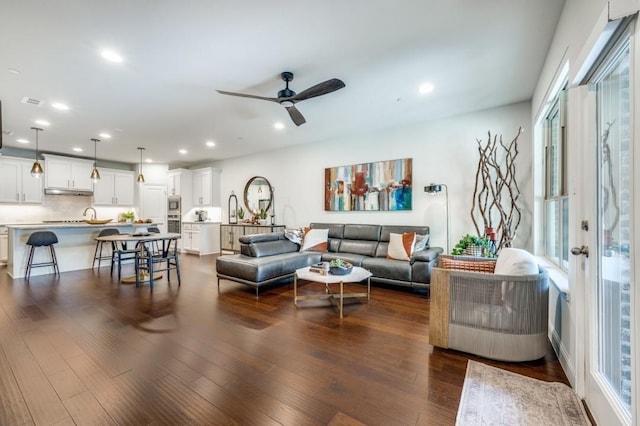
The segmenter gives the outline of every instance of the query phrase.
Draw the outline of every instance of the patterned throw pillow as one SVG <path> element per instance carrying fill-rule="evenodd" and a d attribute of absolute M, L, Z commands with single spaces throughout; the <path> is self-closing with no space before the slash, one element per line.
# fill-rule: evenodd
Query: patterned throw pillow
<path fill-rule="evenodd" d="M 390 233 L 390 239 L 388 247 L 387 258 L 399 260 L 410 260 L 413 253 L 416 239 L 416 234 L 414 232 L 400 234 Z"/>
<path fill-rule="evenodd" d="M 328 248 L 328 229 L 308 229 L 304 235 L 303 244 L 300 251 L 319 251 L 326 252 Z"/>
<path fill-rule="evenodd" d="M 416 239 L 414 248 L 414 252 L 420 251 L 425 249 L 429 247 L 428 242 L 429 244 L 429 235 L 424 235 L 416 234 Z"/>
<path fill-rule="evenodd" d="M 301 229 L 285 229 L 284 234 L 285 238 L 295 243 L 295 244 L 302 245 L 303 237 L 303 230 Z"/>

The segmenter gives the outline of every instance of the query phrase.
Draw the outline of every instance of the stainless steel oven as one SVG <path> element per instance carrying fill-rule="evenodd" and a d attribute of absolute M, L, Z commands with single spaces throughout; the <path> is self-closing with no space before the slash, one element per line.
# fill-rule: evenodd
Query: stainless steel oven
<path fill-rule="evenodd" d="M 167 222 L 168 228 L 168 232 L 171 233 L 181 233 L 181 221 L 179 216 L 178 215 L 177 219 L 170 217 L 169 216 Z"/>

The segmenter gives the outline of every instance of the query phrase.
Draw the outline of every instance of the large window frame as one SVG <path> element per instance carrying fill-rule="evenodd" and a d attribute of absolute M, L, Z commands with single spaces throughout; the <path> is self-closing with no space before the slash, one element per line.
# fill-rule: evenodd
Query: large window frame
<path fill-rule="evenodd" d="M 568 149 L 566 120 L 567 114 L 567 85 L 565 81 L 563 89 L 558 92 L 545 116 L 543 137 L 544 149 L 544 165 L 545 169 L 544 178 L 543 227 L 544 231 L 543 246 L 543 252 L 546 257 L 564 271 L 568 271 L 569 257 L 569 210 L 567 150 Z"/>

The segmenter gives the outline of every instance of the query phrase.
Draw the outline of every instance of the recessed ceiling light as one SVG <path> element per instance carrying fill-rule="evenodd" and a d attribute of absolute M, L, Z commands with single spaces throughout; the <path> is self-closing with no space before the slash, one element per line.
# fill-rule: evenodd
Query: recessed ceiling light
<path fill-rule="evenodd" d="M 154 161 L 150 158 L 148 158 L 144 161 L 147 163 L 151 163 Z"/>
<path fill-rule="evenodd" d="M 69 110 L 69 107 L 65 104 L 57 102 L 53 103 L 52 102 L 51 106 L 56 109 L 63 111 Z"/>
<path fill-rule="evenodd" d="M 111 135 L 107 133 L 103 133 L 105 132 L 101 133 L 100 132 L 99 136 L 105 139 L 110 139 L 111 137 Z"/>
<path fill-rule="evenodd" d="M 179 152 L 180 154 L 184 154 L 183 155 L 188 153 L 189 152 L 185 149 L 180 149 Z"/>
<path fill-rule="evenodd" d="M 119 63 L 123 62 L 123 58 L 116 51 L 106 49 L 101 52 L 101 56 L 105 59 L 112 62 Z"/>
<path fill-rule="evenodd" d="M 278 122 L 274 123 L 274 128 L 278 130 L 281 130 L 285 128 L 285 125 L 281 122 Z"/>
<path fill-rule="evenodd" d="M 75 147 L 71 149 L 75 152 L 83 152 L 83 149 L 79 147 Z"/>
<path fill-rule="evenodd" d="M 41 120 L 41 119 L 39 120 L 35 120 L 34 122 L 42 126 L 49 126 L 50 124 L 51 123 L 45 120 Z"/>
<path fill-rule="evenodd" d="M 31 142 L 30 141 L 23 138 L 20 138 L 16 139 L 16 142 L 23 144 L 27 144 Z"/>
<path fill-rule="evenodd" d="M 10 73 L 17 75 L 21 74 L 21 71 L 17 69 L 13 68 L 9 68 L 6 70 Z"/>
<path fill-rule="evenodd" d="M 215 147 L 215 142 L 211 141 L 207 141 L 206 144 L 207 147 Z"/>
<path fill-rule="evenodd" d="M 418 90 L 421 95 L 423 95 L 431 93 L 434 89 L 434 85 L 430 83 L 424 83 L 420 85 Z"/>

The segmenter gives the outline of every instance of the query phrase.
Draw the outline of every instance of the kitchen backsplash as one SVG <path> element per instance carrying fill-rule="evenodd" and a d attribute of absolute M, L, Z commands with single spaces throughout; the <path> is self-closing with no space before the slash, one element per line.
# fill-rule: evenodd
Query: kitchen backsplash
<path fill-rule="evenodd" d="M 64 220 L 83 219 L 83 210 L 91 205 L 92 197 L 60 195 L 45 195 L 43 205 L 4 205 L 0 204 L 0 224 L 23 223 L 38 223 L 44 220 Z M 136 209 L 124 207 L 109 207 L 95 206 L 98 219 L 112 219 L 116 222 L 119 213 L 131 210 L 135 211 L 137 218 L 137 213 Z M 87 217 L 92 213 L 89 212 Z"/>

